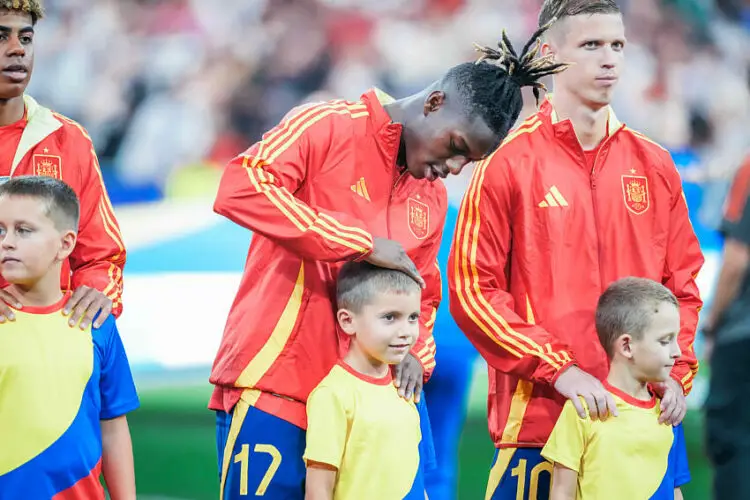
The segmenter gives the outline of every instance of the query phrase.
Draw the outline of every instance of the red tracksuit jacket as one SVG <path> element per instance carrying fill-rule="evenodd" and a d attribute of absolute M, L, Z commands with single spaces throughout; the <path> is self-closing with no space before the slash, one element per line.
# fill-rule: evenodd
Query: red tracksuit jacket
<path fill-rule="evenodd" d="M 342 262 L 365 257 L 372 251 L 373 237 L 387 237 L 402 243 L 428 285 L 423 295 L 420 337 L 412 352 L 420 359 L 428 376 L 434 367 L 435 344 L 430 333 L 440 299 L 440 275 L 436 262 L 448 201 L 443 183 L 416 179 L 396 167 L 402 127 L 392 122 L 379 101 L 388 97 L 378 91 L 369 91 L 360 102 L 332 101 L 297 109 L 246 152 L 231 162 L 224 172 L 214 207 L 216 212 L 254 231 L 240 288 L 232 305 L 210 379 L 216 387 L 210 403 L 211 409 L 230 411 L 241 397 L 258 408 L 305 428 L 305 402 L 310 392 L 332 368 L 346 347 L 335 323 L 335 278 Z"/>
<path fill-rule="evenodd" d="M 0 163 L 0 177 L 11 177 L 27 175 L 44 175 L 57 178 L 69 184 L 80 198 L 80 218 L 78 242 L 68 261 L 64 264 L 61 279 L 61 289 L 72 290 L 84 285 L 100 290 L 113 301 L 113 314 L 119 315 L 122 310 L 122 275 L 126 254 L 119 227 L 106 191 L 95 151 L 89 135 L 79 124 L 36 103 L 32 98 L 25 96 L 26 122 L 24 126 L 11 126 L 17 133 L 3 139 L 15 141 L 11 146 L 16 153 Z M 7 285 L 1 278 L 0 287 Z"/>
<path fill-rule="evenodd" d="M 461 208 L 449 266 L 450 306 L 456 321 L 489 364 L 489 426 L 496 447 L 542 446 L 548 438 L 564 402 L 551 385 L 563 368 L 573 363 L 601 379 L 607 378 L 608 362 L 595 331 L 595 311 L 599 296 L 611 282 L 626 276 L 641 276 L 663 283 L 674 292 L 680 302 L 681 330 L 678 340 L 683 353 L 671 373 L 688 392 L 698 366 L 692 347 L 701 303 L 695 277 L 704 261 L 691 225 L 678 174 L 668 152 L 649 139 L 621 124 L 611 112 L 607 134 L 590 168 L 569 120 L 558 121 L 548 100 L 539 111 L 512 133 L 491 157 L 477 165 Z"/>

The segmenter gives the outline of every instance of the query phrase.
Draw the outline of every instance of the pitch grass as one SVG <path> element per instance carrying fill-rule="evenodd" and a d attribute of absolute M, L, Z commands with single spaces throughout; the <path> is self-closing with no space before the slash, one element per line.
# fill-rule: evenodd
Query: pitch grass
<path fill-rule="evenodd" d="M 141 390 L 142 407 L 129 417 L 133 437 L 139 497 L 159 496 L 183 500 L 217 499 L 217 485 L 218 477 L 216 461 L 214 415 L 205 408 L 212 389 L 206 385 L 180 387 L 176 385 Z M 469 415 L 463 432 L 460 450 L 459 500 L 483 499 L 488 470 L 494 450 L 489 440 L 486 418 L 486 378 L 478 376 L 472 385 Z M 710 498 L 710 470 L 702 451 L 703 430 L 701 413 L 691 412 L 684 423 L 693 480 L 684 490 L 686 500 L 701 500 Z"/>

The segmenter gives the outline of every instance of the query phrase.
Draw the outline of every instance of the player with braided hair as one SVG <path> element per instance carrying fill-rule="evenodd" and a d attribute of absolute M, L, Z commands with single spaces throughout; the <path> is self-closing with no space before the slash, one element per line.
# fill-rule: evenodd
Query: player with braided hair
<path fill-rule="evenodd" d="M 397 101 L 378 90 L 367 91 L 357 103 L 340 100 L 305 105 L 292 111 L 280 124 L 226 166 L 215 203 L 215 211 L 254 232 L 241 285 L 229 315 L 210 379 L 216 387 L 209 407 L 217 412 L 217 436 L 222 498 L 239 498 L 249 491 L 264 492 L 272 498 L 303 498 L 305 465 L 302 460 L 307 422 L 305 404 L 311 391 L 327 374 L 347 348 L 348 338 L 338 337 L 335 319 L 335 281 L 340 268 L 346 261 L 363 260 L 375 265 L 405 272 L 423 285 L 418 339 L 395 371 L 394 383 L 402 397 L 418 401 L 423 428 L 427 422 L 421 393 L 422 385 L 435 367 L 435 346 L 431 331 L 440 298 L 440 271 L 435 264 L 446 214 L 446 189 L 439 179 L 460 172 L 467 163 L 485 158 L 497 147 L 519 116 L 522 86 L 531 86 L 546 72 L 564 70 L 564 65 L 534 59 L 527 48 L 519 57 L 507 41 L 498 53 L 491 52 L 487 61 L 461 63 L 421 92 Z M 424 427 L 421 465 L 429 461 L 431 442 Z M 262 454 L 284 457 L 271 470 Z"/>
<path fill-rule="evenodd" d="M 685 396 L 698 368 L 692 345 L 701 302 L 695 280 L 704 260 L 688 217 L 680 177 L 668 152 L 648 138 L 619 122 L 610 105 L 624 60 L 626 41 L 621 12 L 614 0 L 544 0 L 538 24 L 549 27 L 542 40 L 540 63 L 570 62 L 572 67 L 554 77 L 554 93 L 487 159 L 478 164 L 460 210 L 449 267 L 450 304 L 455 320 L 488 363 L 490 372 L 489 427 L 497 451 L 487 490 L 487 499 L 548 498 L 552 465 L 540 455 L 566 399 L 572 401 L 581 419 L 601 420 L 617 414 L 622 402 L 601 384 L 608 372 L 608 358 L 598 343 L 594 322 L 597 299 L 610 283 L 627 276 L 645 277 L 666 285 L 679 300 L 682 326 L 678 339 L 682 353 L 666 382 L 655 387 L 661 400 L 660 420 L 678 426 L 686 412 Z M 685 456 L 680 427 L 674 431 L 676 456 Z M 677 488 L 689 475 L 681 472 L 663 476 Z"/>

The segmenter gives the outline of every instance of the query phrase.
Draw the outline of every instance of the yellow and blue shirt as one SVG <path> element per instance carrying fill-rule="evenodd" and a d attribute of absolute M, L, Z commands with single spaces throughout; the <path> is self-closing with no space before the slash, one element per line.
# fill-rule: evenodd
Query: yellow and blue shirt
<path fill-rule="evenodd" d="M 81 329 L 68 327 L 68 319 L 61 312 L 67 296 L 58 303 L 46 308 L 26 307 L 16 312 L 16 321 L 0 324 L 0 500 L 103 499 L 105 494 L 99 481 L 102 452 L 100 421 L 119 417 L 137 408 L 139 403 L 126 355 L 113 318 L 109 317 L 100 328 Z"/>
<path fill-rule="evenodd" d="M 592 421 L 588 415 L 585 420 L 580 418 L 571 402 L 567 401 L 542 454 L 548 460 L 578 472 L 577 500 L 601 499 L 616 500 L 674 499 L 674 489 L 688 482 L 690 478 L 685 451 L 682 426 L 675 427 L 659 423 L 660 404 L 656 397 L 648 401 L 639 400 L 605 383 L 615 400 L 619 415 L 603 421 Z"/>
<path fill-rule="evenodd" d="M 419 414 L 415 404 L 400 397 L 389 373 L 386 377 L 379 379 L 360 374 L 344 363 L 338 363 L 313 391 L 307 401 L 308 424 L 304 460 L 335 466 L 338 470 L 333 500 L 359 499 L 370 500 L 424 499 L 424 488 L 417 479 L 420 472 L 420 448 L 421 435 Z"/>

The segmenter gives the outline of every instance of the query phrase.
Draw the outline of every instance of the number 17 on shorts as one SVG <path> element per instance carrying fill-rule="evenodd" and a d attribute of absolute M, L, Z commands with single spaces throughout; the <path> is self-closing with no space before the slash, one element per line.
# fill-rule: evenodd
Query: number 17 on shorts
<path fill-rule="evenodd" d="M 217 443 L 221 484 L 221 500 L 237 500 L 262 497 L 273 500 L 304 500 L 305 465 L 302 459 L 305 443 L 305 431 L 283 420 L 252 407 L 245 406 L 244 401 L 240 401 L 231 415 L 217 411 Z"/>

